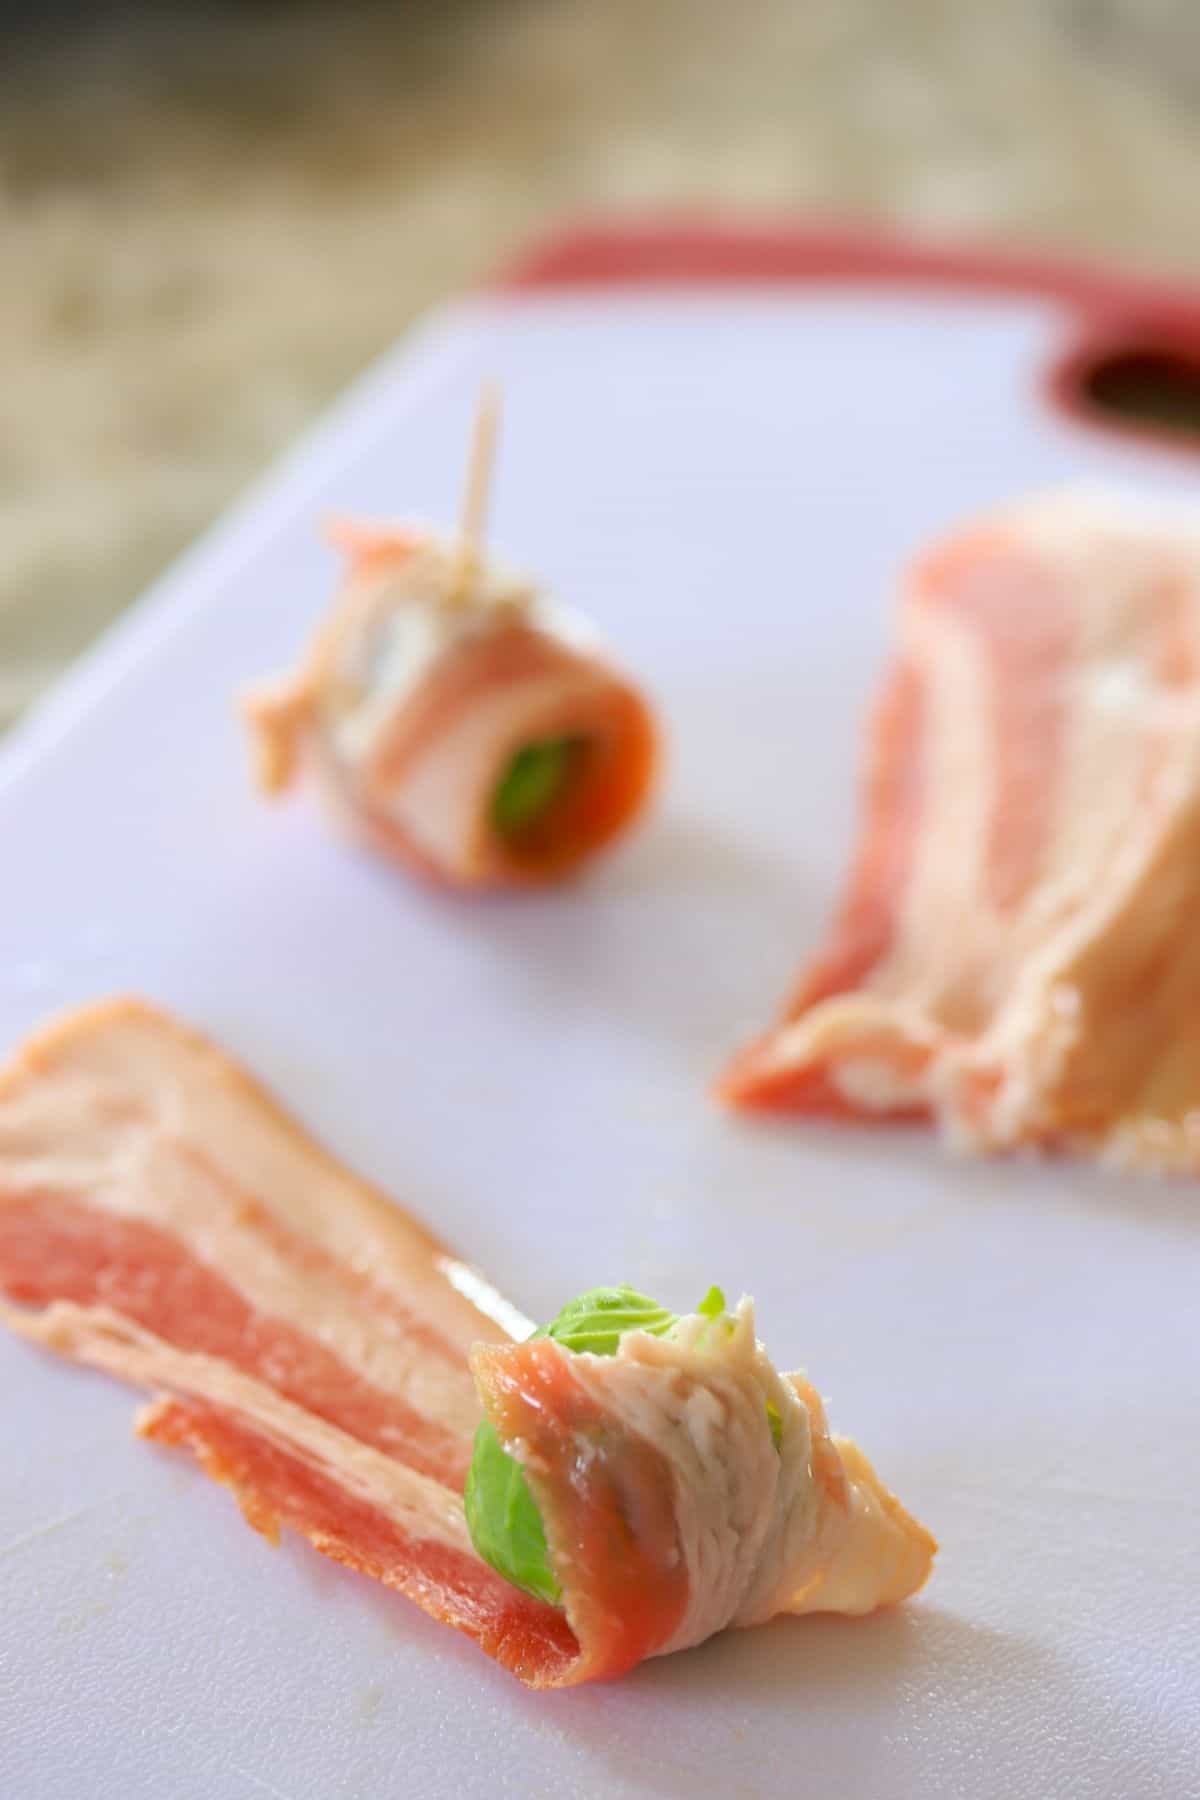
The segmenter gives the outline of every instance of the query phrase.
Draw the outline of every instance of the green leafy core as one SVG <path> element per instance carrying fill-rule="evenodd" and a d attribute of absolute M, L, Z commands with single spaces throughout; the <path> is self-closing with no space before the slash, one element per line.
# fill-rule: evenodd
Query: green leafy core
<path fill-rule="evenodd" d="M 513 755 L 495 789 L 492 802 L 492 819 L 495 830 L 504 838 L 519 837 L 538 825 L 561 798 L 576 776 L 584 747 L 584 740 L 578 737 L 564 736 L 524 745 Z"/>

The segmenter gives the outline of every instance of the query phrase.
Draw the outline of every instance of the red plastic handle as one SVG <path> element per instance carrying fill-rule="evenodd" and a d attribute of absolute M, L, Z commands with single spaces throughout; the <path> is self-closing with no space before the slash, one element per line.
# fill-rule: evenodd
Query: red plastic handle
<path fill-rule="evenodd" d="M 567 229 L 533 247 L 491 285 L 505 291 L 642 286 L 809 284 L 835 281 L 1004 294 L 1057 301 L 1076 318 L 1074 336 L 1046 372 L 1044 393 L 1077 424 L 1193 458 L 1200 454 L 1200 411 L 1195 428 L 1137 416 L 1106 404 L 1098 374 L 1139 356 L 1155 363 L 1161 379 L 1174 371 L 1182 396 L 1194 388 L 1200 409 L 1200 289 L 1130 277 L 1065 260 L 1000 251 L 938 245 L 880 234 L 818 228 L 782 222 L 723 222 L 665 218 L 640 223 L 602 222 Z"/>

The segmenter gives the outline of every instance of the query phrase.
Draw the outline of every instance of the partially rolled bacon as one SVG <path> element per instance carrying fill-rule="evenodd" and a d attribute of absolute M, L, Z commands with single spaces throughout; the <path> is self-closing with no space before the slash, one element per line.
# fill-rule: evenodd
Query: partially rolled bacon
<path fill-rule="evenodd" d="M 780 1611 L 866 1611 L 914 1592 L 929 1571 L 933 1540 L 904 1513 L 851 1442 L 829 1438 L 820 1402 L 802 1377 L 777 1377 L 757 1344 L 746 1305 L 728 1320 L 685 1320 L 668 1340 L 630 1332 L 612 1357 L 572 1356 L 544 1338 L 517 1343 L 529 1324 L 389 1199 L 343 1169 L 217 1048 L 159 1011 L 128 1000 L 77 1011 L 34 1035 L 0 1074 L 0 1287 L 5 1322 L 28 1339 L 150 1390 L 138 1429 L 153 1441 L 190 1448 L 210 1475 L 231 1487 L 249 1523 L 273 1540 L 285 1526 L 331 1557 L 402 1592 L 536 1688 L 618 1674 L 638 1660 Z M 464 1515 L 463 1488 L 481 1415 L 479 1392 L 496 1427 L 519 1453 L 542 1505 L 565 1603 L 559 1607 L 520 1591 L 476 1554 Z"/>
<path fill-rule="evenodd" d="M 755 1336 L 753 1305 L 744 1298 L 733 1315 L 683 1317 L 666 1336 L 631 1330 L 612 1356 L 574 1355 L 549 1338 L 475 1349 L 472 1362 L 489 1419 L 523 1469 L 542 1516 L 552 1568 L 581 1651 L 571 1680 L 617 1676 L 645 1658 L 693 1646 L 726 1627 L 755 1625 L 783 1613 L 866 1613 L 907 1598 L 925 1584 L 937 1546 L 891 1495 L 856 1445 L 830 1436 L 820 1398 L 802 1375 L 778 1375 Z"/>
<path fill-rule="evenodd" d="M 591 632 L 535 589 L 461 545 L 426 532 L 343 525 L 334 534 L 349 559 L 342 592 L 295 674 L 254 689 L 244 700 L 262 789 L 273 795 L 290 786 L 305 767 L 313 771 L 336 817 L 371 846 L 428 875 L 465 887 L 526 885 L 561 878 L 623 831 L 643 808 L 652 785 L 658 755 L 654 721 L 643 694 L 598 652 Z"/>
<path fill-rule="evenodd" d="M 1122 1162 L 1200 1172 L 1200 1057 L 1194 1025 L 1200 989 L 1200 520 L 1111 495 L 1065 495 L 1032 501 L 968 527 L 919 557 L 901 589 L 898 651 L 869 728 L 862 839 L 831 938 L 803 975 L 779 1023 L 737 1058 L 723 1079 L 723 1095 L 739 1107 L 863 1118 L 933 1117 L 955 1144 L 984 1151 L 1034 1144 L 1091 1151 Z"/>

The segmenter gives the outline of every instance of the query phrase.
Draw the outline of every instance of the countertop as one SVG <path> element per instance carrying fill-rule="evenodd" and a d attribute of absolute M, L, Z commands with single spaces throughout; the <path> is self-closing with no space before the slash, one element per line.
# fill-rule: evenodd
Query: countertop
<path fill-rule="evenodd" d="M 117 7 L 72 25 L 69 5 L 0 42 L 0 526 L 0 727 L 12 720 L 243 484 L 423 309 L 475 280 L 539 232 L 578 214 L 689 208 L 795 212 L 1086 253 L 1137 268 L 1200 275 L 1200 14 L 1183 0 L 741 0 L 424 0 L 410 5 L 171 5 L 142 20 Z"/>

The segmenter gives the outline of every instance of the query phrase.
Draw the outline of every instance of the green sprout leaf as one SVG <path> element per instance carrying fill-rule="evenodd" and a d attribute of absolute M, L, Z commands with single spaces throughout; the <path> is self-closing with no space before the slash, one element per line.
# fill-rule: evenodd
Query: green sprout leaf
<path fill-rule="evenodd" d="M 550 1337 L 575 1353 L 588 1353 L 604 1356 L 616 1355 L 622 1334 L 641 1329 L 657 1336 L 666 1335 L 678 1321 L 678 1316 L 661 1307 L 657 1302 L 627 1287 L 615 1286 L 594 1288 L 564 1306 L 549 1325 L 536 1335 Z"/>
<path fill-rule="evenodd" d="M 514 754 L 495 789 L 492 802 L 492 819 L 495 830 L 503 837 L 519 836 L 538 823 L 561 796 L 576 774 L 584 741 L 578 737 L 564 736 L 525 745 Z"/>
<path fill-rule="evenodd" d="M 720 1288 L 714 1285 L 708 1291 L 704 1298 L 696 1308 L 698 1314 L 711 1320 L 715 1320 L 723 1315 L 726 1309 L 726 1302 L 724 1293 Z"/>
<path fill-rule="evenodd" d="M 561 1590 L 551 1568 L 543 1524 L 519 1464 L 505 1452 L 491 1423 L 485 1420 L 477 1428 L 464 1496 L 465 1516 L 472 1540 L 479 1555 L 510 1582 L 539 1599 L 556 1606 L 561 1600 Z"/>

